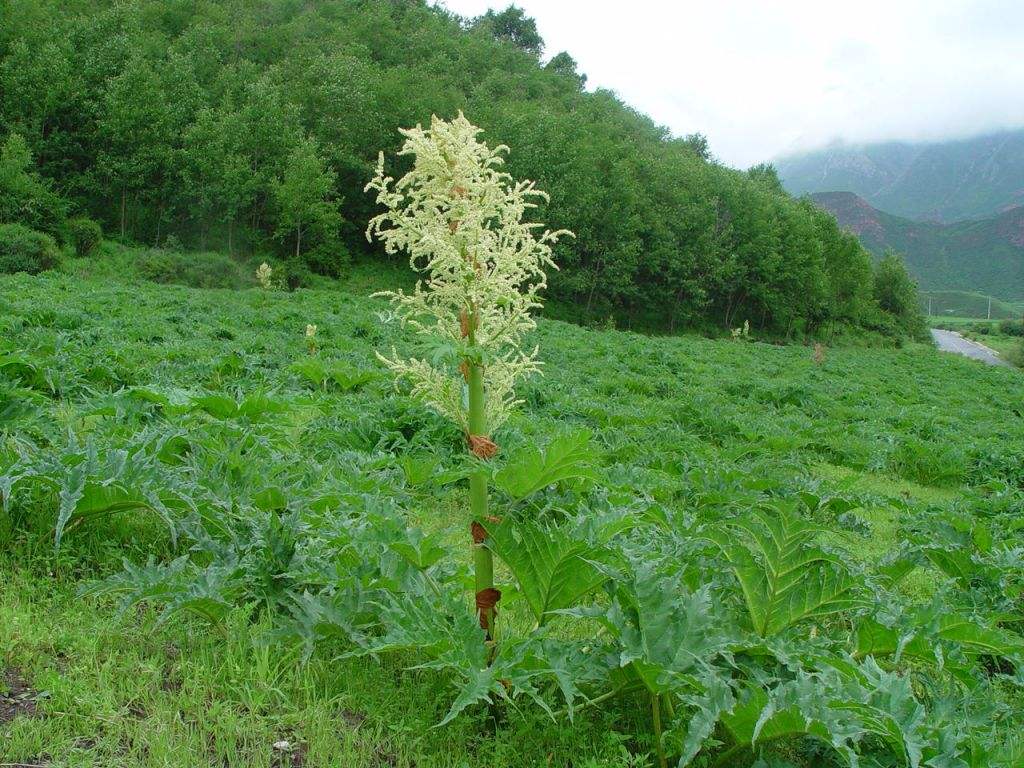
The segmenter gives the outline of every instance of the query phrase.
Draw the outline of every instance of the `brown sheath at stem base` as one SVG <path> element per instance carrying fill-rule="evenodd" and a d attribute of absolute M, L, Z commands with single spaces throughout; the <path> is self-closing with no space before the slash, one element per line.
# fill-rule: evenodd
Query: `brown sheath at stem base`
<path fill-rule="evenodd" d="M 493 457 L 498 451 L 498 446 L 488 436 L 468 434 L 468 439 L 470 450 L 476 457 L 487 460 Z"/>
<path fill-rule="evenodd" d="M 501 597 L 501 591 L 492 587 L 476 593 L 475 600 L 481 628 L 485 629 L 490 635 L 489 617 L 497 614 L 496 606 Z"/>

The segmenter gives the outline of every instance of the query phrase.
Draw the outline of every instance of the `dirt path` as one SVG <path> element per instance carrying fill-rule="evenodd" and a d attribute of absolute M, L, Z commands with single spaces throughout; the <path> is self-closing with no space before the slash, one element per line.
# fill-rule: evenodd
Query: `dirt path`
<path fill-rule="evenodd" d="M 940 351 L 956 353 L 991 365 L 1010 366 L 995 351 L 979 343 L 965 338 L 960 334 L 956 332 L 932 328 L 930 333 Z"/>

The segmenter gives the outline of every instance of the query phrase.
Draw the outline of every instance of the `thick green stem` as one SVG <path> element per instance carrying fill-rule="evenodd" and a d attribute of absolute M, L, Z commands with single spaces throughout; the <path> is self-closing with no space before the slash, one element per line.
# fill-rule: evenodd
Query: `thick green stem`
<path fill-rule="evenodd" d="M 652 717 L 653 723 L 656 748 L 660 768 L 667 768 L 667 760 L 664 749 L 662 735 L 662 731 L 660 711 L 660 697 L 656 694 L 651 694 Z"/>
<path fill-rule="evenodd" d="M 590 699 L 586 700 L 585 702 L 575 707 L 574 712 L 578 712 L 592 706 L 595 706 L 622 693 L 625 688 L 616 688 Z M 568 714 L 568 707 L 555 711 L 554 717 L 558 718 Z"/>
<path fill-rule="evenodd" d="M 666 693 L 667 694 L 663 694 L 663 703 L 667 714 L 671 721 L 675 719 L 675 709 L 671 699 L 671 695 Z"/>
<path fill-rule="evenodd" d="M 487 437 L 483 369 L 478 363 L 472 362 L 468 365 L 469 410 L 468 419 L 470 436 Z M 473 553 L 475 576 L 475 586 L 478 599 L 493 590 L 493 557 L 491 551 L 474 534 Z M 474 530 L 487 519 L 488 509 L 488 480 L 486 470 L 481 469 L 472 473 L 469 479 L 471 512 L 474 525 Z M 494 639 L 494 607 L 479 608 L 481 623 L 489 639 Z"/>

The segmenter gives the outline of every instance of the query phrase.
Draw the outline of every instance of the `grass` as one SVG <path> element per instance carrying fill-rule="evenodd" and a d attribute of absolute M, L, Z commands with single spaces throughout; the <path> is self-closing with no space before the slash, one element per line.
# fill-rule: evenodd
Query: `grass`
<path fill-rule="evenodd" d="M 491 765 L 517 765 L 517 753 L 546 757 L 561 766 L 583 751 L 590 755 L 591 765 L 616 765 L 621 753 L 614 719 L 586 721 L 566 729 L 554 729 L 534 718 L 513 715 L 498 726 L 479 719 L 445 730 L 432 730 L 438 711 L 435 681 L 430 674 L 405 671 L 399 658 L 382 662 L 316 660 L 305 666 L 297 658 L 251 641 L 263 627 L 249 624 L 246 615 L 233 615 L 226 639 L 184 621 L 158 627 L 153 616 L 145 612 L 114 619 L 109 606 L 82 605 L 72 584 L 40 579 L 38 573 L 5 569 L 0 615 L 5 666 L 20 669 L 41 697 L 38 716 L 16 718 L 0 732 L 0 752 L 5 759 L 30 764 L 90 766 L 128 765 L 137 766 L 198 765 L 264 766 L 309 765 L 449 766 L 476 765 L 484 754 Z M 294 749 L 275 749 L 273 745 L 286 740 Z"/>
<path fill-rule="evenodd" d="M 36 712 L 0 724 L 0 762 L 57 766 L 229 765 L 234 766 L 637 766 L 651 764 L 651 745 L 633 735 L 647 727 L 647 703 L 625 699 L 557 726 L 534 709 L 479 712 L 436 729 L 452 698 L 435 673 L 408 670 L 418 659 L 391 655 L 377 663 L 320 651 L 304 666 L 295 652 L 264 643 L 266 623 L 247 608 L 232 612 L 223 635 L 192 619 L 175 618 L 163 624 L 146 608 L 121 615 L 110 598 L 79 597 L 78 587 L 168 545 L 158 525 L 135 513 L 77 527 L 57 554 L 52 547 L 53 499 L 38 499 L 0 554 L 0 667 L 17 671 L 35 692 Z M 1024 380 L 1014 371 L 983 367 L 917 344 L 898 349 L 832 348 L 819 365 L 809 347 L 589 330 L 558 321 L 543 321 L 534 337 L 552 372 L 521 389 L 526 405 L 498 437 L 503 447 L 542 441 L 560 429 L 586 427 L 594 433 L 607 471 L 655 503 L 686 509 L 749 507 L 768 495 L 799 490 L 852 499 L 871 532 L 836 536 L 868 563 L 887 554 L 904 509 L 958 508 L 988 484 L 1017 481 L 1024 452 Z M 311 393 L 287 368 L 305 357 L 305 323 L 317 323 L 321 356 L 373 370 L 373 350 L 407 342 L 398 330 L 380 327 L 375 314 L 384 306 L 366 295 L 402 273 L 361 267 L 341 283 L 293 293 L 193 289 L 121 281 L 97 264 L 88 274 L 0 277 L 0 327 L 12 350 L 30 353 L 51 375 L 32 402 L 36 415 L 18 417 L 0 442 L 0 459 L 21 439 L 56 440 L 61 433 L 114 434 L 137 415 L 122 400 L 125 388 L 142 387 L 167 392 L 266 390 L 287 398 L 290 407 L 271 438 L 289 446 L 294 462 L 330 454 L 339 433 L 354 440 L 364 432 L 392 441 L 399 451 L 461 451 L 458 435 L 378 378 L 356 392 Z M 465 539 L 464 490 L 439 495 L 409 486 L 411 519 L 457 543 Z M 919 568 L 903 588 L 925 597 L 935 573 Z M 522 605 L 510 602 L 502 622 L 529 622 Z M 246 461 L 260 467 L 264 455 L 256 449 Z"/>
<path fill-rule="evenodd" d="M 994 319 L 1018 318 L 1023 307 L 1020 301 L 1003 300 L 976 292 L 952 290 L 921 291 L 920 296 L 922 311 L 928 311 L 929 307 L 936 317 L 941 319 L 964 318 L 973 320 L 984 319 L 990 316 Z"/>

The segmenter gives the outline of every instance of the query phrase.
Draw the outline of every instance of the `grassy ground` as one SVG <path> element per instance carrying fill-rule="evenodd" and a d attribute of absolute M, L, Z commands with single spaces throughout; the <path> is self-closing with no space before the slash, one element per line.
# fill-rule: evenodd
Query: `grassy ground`
<path fill-rule="evenodd" d="M 305 665 L 297 652 L 264 643 L 267 624 L 250 609 L 235 610 L 221 633 L 198 621 L 178 616 L 163 624 L 149 608 L 119 614 L 112 599 L 78 595 L 80 587 L 169 546 L 159 526 L 135 512 L 71 530 L 58 554 L 53 548 L 54 499 L 41 499 L 6 537 L 0 566 L 0 765 L 95 766 L 525 766 L 636 766 L 652 764 L 651 747 L 643 738 L 647 705 L 626 698 L 557 725 L 535 710 L 504 710 L 496 720 L 483 710 L 436 729 L 452 698 L 435 673 L 407 669 L 419 660 L 401 655 L 368 661 L 318 653 Z M 500 436 L 503 445 L 538 441 L 566 426 L 588 427 L 600 444 L 607 469 L 659 503 L 694 509 L 715 505 L 741 508 L 783 488 L 851 498 L 870 531 L 836 536 L 869 563 L 890 550 L 903 509 L 954 508 L 985 485 L 1014 475 L 1024 452 L 1024 380 L 1014 371 L 982 367 L 918 344 L 902 349 L 829 349 L 820 364 L 809 347 L 599 332 L 549 320 L 536 332 L 547 374 L 523 387 L 524 407 Z M 303 333 L 306 323 L 318 324 L 319 356 L 373 368 L 372 350 L 403 342 L 399 332 L 378 327 L 379 302 L 365 297 L 387 277 L 360 271 L 345 285 L 290 294 L 192 289 L 120 283 L 98 267 L 88 276 L 0 277 L 0 325 L 10 350 L 30 351 L 50 375 L 50 393 L 33 402 L 35 416 L 10 416 L 11 395 L 2 403 L 5 451 L 25 439 L 52 439 L 61 432 L 103 435 L 122 428 L 124 388 L 145 387 L 166 392 L 267 390 L 288 396 L 293 404 L 278 436 L 294 462 L 329 449 L 325 430 L 398 430 L 411 420 L 438 439 L 459 443 L 429 412 L 409 405 L 382 377 L 352 396 L 311 394 L 287 369 L 307 356 Z M 461 542 L 466 521 L 461 490 L 440 497 L 410 489 L 410 515 L 454 542 Z M 905 588 L 926 596 L 936 576 L 922 569 Z M 512 602 L 502 621 L 528 621 Z"/>

